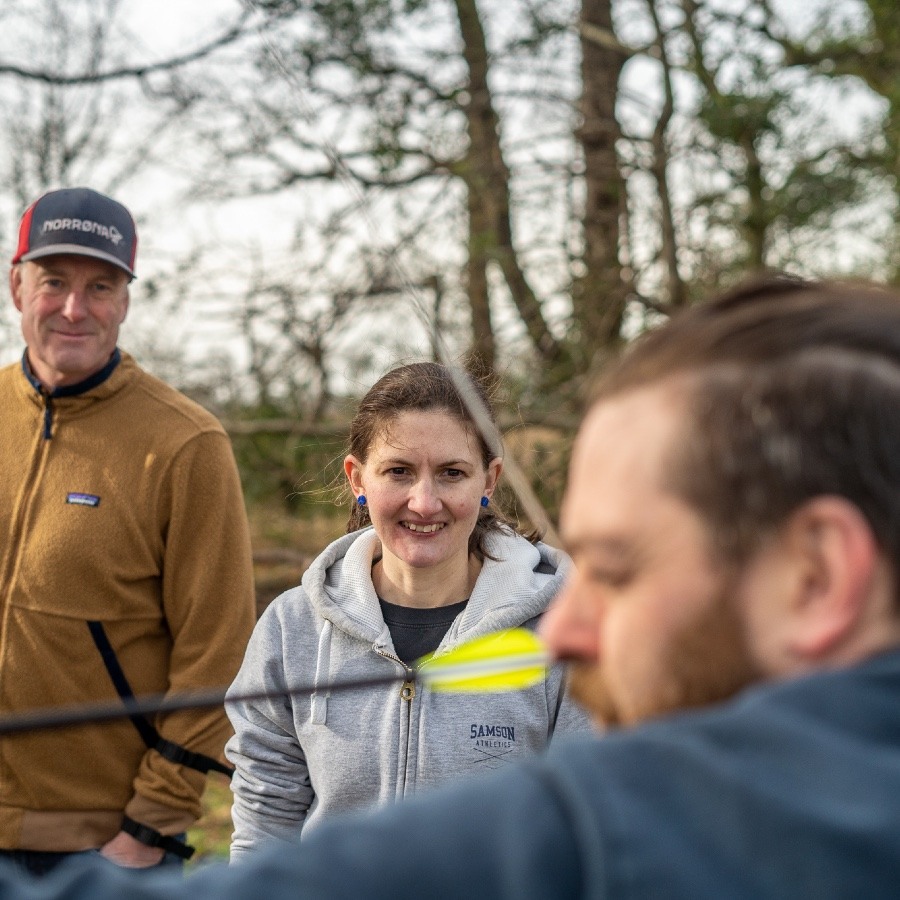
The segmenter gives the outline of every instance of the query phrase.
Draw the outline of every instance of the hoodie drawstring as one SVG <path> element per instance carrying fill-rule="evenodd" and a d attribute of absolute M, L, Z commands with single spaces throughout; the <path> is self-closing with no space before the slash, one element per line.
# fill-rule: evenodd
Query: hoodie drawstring
<path fill-rule="evenodd" d="M 330 660 L 331 648 L 332 622 L 325 620 L 319 639 L 314 683 L 317 687 L 322 684 L 328 684 L 330 680 Z M 327 717 L 327 701 L 331 691 L 320 693 L 317 689 L 313 694 L 311 700 L 311 724 L 325 725 Z"/>

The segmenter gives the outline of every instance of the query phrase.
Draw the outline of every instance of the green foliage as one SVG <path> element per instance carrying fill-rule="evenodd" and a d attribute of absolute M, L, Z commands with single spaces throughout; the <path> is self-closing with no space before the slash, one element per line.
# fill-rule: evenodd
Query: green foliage
<path fill-rule="evenodd" d="M 317 512 L 334 501 L 337 486 L 341 484 L 345 439 L 342 422 L 329 429 L 327 425 L 317 428 L 318 434 L 304 435 L 287 430 L 294 420 L 290 413 L 271 405 L 257 407 L 244 407 L 237 416 L 229 417 L 236 425 L 231 431 L 235 455 L 241 475 L 246 502 L 251 507 L 261 505 L 278 505 L 286 511 L 296 514 Z M 241 433 L 240 422 L 254 423 L 251 433 Z M 266 428 L 266 422 L 272 422 L 271 430 Z"/>
<path fill-rule="evenodd" d="M 818 109 L 824 90 L 837 98 L 837 85 L 828 83 L 832 76 L 854 74 L 872 87 L 880 80 L 881 65 L 873 48 L 883 45 L 879 30 L 897 27 L 879 19 L 879 2 L 870 3 L 869 25 L 860 30 L 859 20 L 838 16 L 852 5 L 847 3 L 820 3 L 817 24 L 804 37 L 788 37 L 790 30 L 768 4 L 748 0 L 737 7 L 713 2 L 685 4 L 691 14 L 668 32 L 672 36 L 685 33 L 685 69 L 695 78 L 696 99 L 691 113 L 695 140 L 684 148 L 698 174 L 708 165 L 708 177 L 697 179 L 706 186 L 684 200 L 687 218 L 707 231 L 692 252 L 690 234 L 676 234 L 682 271 L 695 285 L 706 283 L 711 289 L 760 267 L 784 268 L 827 275 L 840 265 L 830 250 L 847 213 L 873 206 L 889 185 L 884 178 L 891 168 L 883 162 L 892 120 L 888 114 L 879 130 L 862 121 L 852 139 L 841 134 L 841 121 L 831 108 Z M 885 219 L 872 216 L 865 225 L 873 246 L 883 243 Z"/>
<path fill-rule="evenodd" d="M 220 861 L 228 858 L 232 830 L 231 809 L 232 797 L 229 781 L 224 776 L 209 775 L 202 799 L 202 816 L 188 832 L 187 842 L 197 850 L 186 866 L 187 871 L 209 862 Z"/>

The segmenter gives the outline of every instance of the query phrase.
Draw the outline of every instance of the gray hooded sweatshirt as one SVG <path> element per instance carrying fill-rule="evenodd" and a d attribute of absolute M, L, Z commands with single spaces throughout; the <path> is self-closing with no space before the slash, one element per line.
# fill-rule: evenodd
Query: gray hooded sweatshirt
<path fill-rule="evenodd" d="M 585 714 L 565 695 L 562 667 L 554 666 L 543 681 L 527 689 L 502 693 L 435 693 L 409 681 L 328 694 L 328 682 L 403 674 L 408 668 L 398 659 L 371 580 L 372 562 L 380 556 L 380 541 L 371 528 L 341 537 L 322 552 L 305 573 L 299 586 L 277 597 L 259 620 L 230 694 L 241 694 L 311 684 L 323 686 L 310 696 L 227 703 L 227 711 L 236 732 L 225 752 L 237 770 L 232 782 L 234 835 L 230 854 L 233 861 L 271 839 L 295 840 L 302 829 L 345 810 L 388 802 L 455 777 L 475 775 L 497 769 L 545 747 L 554 732 L 587 731 L 591 727 Z M 513 533 L 490 534 L 487 546 L 495 560 L 486 559 L 464 611 L 456 618 L 437 650 L 438 655 L 464 642 L 500 629 L 523 626 L 533 629 L 572 565 L 564 553 L 541 543 L 534 545 Z"/>

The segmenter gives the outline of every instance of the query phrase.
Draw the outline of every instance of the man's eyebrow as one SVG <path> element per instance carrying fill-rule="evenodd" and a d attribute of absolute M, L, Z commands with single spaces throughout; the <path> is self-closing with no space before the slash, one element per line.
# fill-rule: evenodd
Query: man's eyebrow
<path fill-rule="evenodd" d="M 58 276 L 67 274 L 64 264 L 58 263 L 51 263 L 35 260 L 34 262 L 38 269 L 45 274 Z M 119 272 L 115 267 L 107 265 L 101 268 L 102 261 L 98 261 L 98 266 L 97 271 L 93 273 L 92 277 L 95 278 L 113 280 L 118 277 Z"/>

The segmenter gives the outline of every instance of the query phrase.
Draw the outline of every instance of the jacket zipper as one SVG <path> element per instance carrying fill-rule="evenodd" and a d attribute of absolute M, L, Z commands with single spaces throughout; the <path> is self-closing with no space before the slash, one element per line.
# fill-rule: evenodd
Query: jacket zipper
<path fill-rule="evenodd" d="M 412 711 L 412 703 L 416 694 L 416 688 L 413 670 L 399 658 L 374 646 L 375 652 L 387 659 L 397 663 L 403 667 L 407 675 L 407 679 L 401 687 L 399 694 L 400 699 L 405 708 L 405 722 L 406 726 L 405 743 L 403 750 L 403 769 L 400 796 L 406 794 L 410 746 L 410 738 Z"/>

